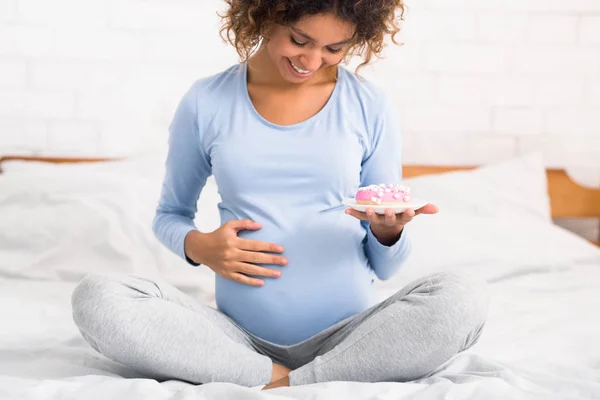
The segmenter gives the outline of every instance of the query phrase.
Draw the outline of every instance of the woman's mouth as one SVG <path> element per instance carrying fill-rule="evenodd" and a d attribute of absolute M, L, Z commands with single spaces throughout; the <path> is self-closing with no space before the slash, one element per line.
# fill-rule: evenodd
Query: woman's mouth
<path fill-rule="evenodd" d="M 291 61 L 291 59 L 287 58 L 288 61 L 291 68 L 291 72 L 292 70 L 296 76 L 305 78 L 306 77 L 310 76 L 314 71 L 306 70 L 303 69 L 298 66 Z"/>

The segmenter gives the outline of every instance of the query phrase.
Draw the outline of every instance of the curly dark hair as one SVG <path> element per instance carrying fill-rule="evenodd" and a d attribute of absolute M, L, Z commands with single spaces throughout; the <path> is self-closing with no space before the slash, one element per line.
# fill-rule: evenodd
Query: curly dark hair
<path fill-rule="evenodd" d="M 358 66 L 357 70 L 370 62 L 373 56 L 379 57 L 385 45 L 384 40 L 386 35 L 391 35 L 392 43 L 399 44 L 395 39 L 395 35 L 400 31 L 399 23 L 403 19 L 406 7 L 403 0 L 224 0 L 230 7 L 219 17 L 223 18 L 220 32 L 223 39 L 233 45 L 236 49 L 242 62 L 247 61 L 259 44 L 263 37 L 268 37 L 271 28 L 276 24 L 287 26 L 294 24 L 303 16 L 331 12 L 342 19 L 354 24 L 356 28 L 355 33 L 347 53 L 347 58 L 353 55 L 360 55 L 364 61 Z"/>

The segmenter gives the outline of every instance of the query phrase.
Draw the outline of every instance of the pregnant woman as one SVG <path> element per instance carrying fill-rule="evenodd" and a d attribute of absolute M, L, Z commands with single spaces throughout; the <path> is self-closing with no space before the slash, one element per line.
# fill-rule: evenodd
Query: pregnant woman
<path fill-rule="evenodd" d="M 129 276 L 123 278 L 87 276 L 73 293 L 73 317 L 85 339 L 100 353 L 157 379 L 177 379 L 193 383 L 226 382 L 267 388 L 330 381 L 406 381 L 421 378 L 477 341 L 487 314 L 487 299 L 482 285 L 458 274 L 440 273 L 414 281 L 382 301 L 375 295 L 374 280 L 394 277 L 409 253 L 410 222 L 417 214 L 435 214 L 438 208 L 432 204 L 396 215 L 391 208 L 379 216 L 370 208 L 364 213 L 344 208 L 342 199 L 353 196 L 364 185 L 401 182 L 400 133 L 392 108 L 380 90 L 339 65 L 349 55 L 362 55 L 365 64 L 380 53 L 385 38 L 398 32 L 398 17 L 404 10 L 403 0 L 228 0 L 222 30 L 243 61 L 217 74 L 197 80 L 181 99 L 171 124 L 166 172 L 153 228 L 161 242 L 195 268 L 211 268 L 216 274 L 216 309 L 203 304 L 166 283 Z M 219 205 L 222 227 L 212 232 L 198 232 L 193 221 L 200 192 L 210 174 L 215 177 L 222 200 Z"/>

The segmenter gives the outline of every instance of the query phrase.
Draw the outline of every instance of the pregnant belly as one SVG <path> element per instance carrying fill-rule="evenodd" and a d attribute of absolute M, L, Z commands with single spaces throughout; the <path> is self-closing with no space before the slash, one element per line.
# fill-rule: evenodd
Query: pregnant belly
<path fill-rule="evenodd" d="M 263 339 L 281 345 L 292 345 L 310 337 L 338 321 L 365 310 L 376 303 L 377 299 L 372 283 L 373 275 L 362 249 L 362 234 L 360 230 L 345 229 L 344 233 L 337 231 L 340 227 L 333 226 L 296 234 L 286 234 L 265 224 L 260 231 L 244 233 L 247 238 L 273 242 L 283 245 L 290 264 L 284 267 L 265 266 L 282 270 L 281 278 L 259 277 L 266 282 L 262 287 L 249 286 L 217 276 L 216 285 L 216 300 L 218 308 L 249 331 Z"/>

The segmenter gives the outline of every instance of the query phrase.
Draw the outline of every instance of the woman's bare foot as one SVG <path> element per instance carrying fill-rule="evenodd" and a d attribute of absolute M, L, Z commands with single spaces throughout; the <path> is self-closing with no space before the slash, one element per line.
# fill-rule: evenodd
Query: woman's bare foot
<path fill-rule="evenodd" d="M 272 383 L 281 379 L 287 376 L 291 371 L 291 370 L 279 364 L 273 363 L 273 369 L 271 381 L 270 383 Z"/>
<path fill-rule="evenodd" d="M 276 387 L 285 386 L 289 386 L 289 381 L 288 376 L 291 370 L 279 364 L 273 363 L 273 369 L 272 376 L 270 384 L 262 388 L 262 390 L 270 389 Z M 286 380 L 288 384 L 284 384 Z"/>

